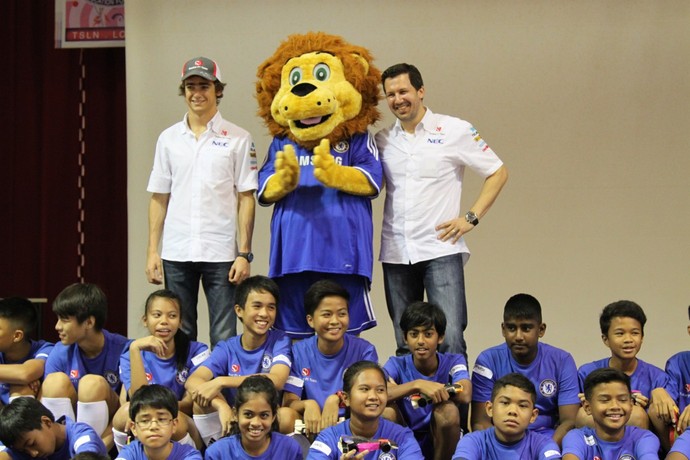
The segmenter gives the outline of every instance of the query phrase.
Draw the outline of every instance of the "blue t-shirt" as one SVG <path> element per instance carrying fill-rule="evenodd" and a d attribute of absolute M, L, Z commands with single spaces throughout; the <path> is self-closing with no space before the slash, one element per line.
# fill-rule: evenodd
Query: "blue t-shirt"
<path fill-rule="evenodd" d="M 383 460 L 418 460 L 423 458 L 421 450 L 410 429 L 379 417 L 379 425 L 373 439 L 387 439 L 396 443 L 399 447 L 386 453 L 380 450 L 372 451 L 363 458 L 366 460 L 378 459 Z M 307 458 L 308 460 L 329 459 L 338 460 L 342 454 L 340 444 L 341 436 L 353 436 L 350 426 L 350 420 L 346 420 L 336 425 L 328 428 L 321 432 L 310 448 Z"/>
<path fill-rule="evenodd" d="M 559 406 L 575 404 L 580 405 L 577 371 L 574 359 L 568 352 L 539 341 L 537 355 L 533 362 L 526 366 L 521 365 L 515 361 L 508 346 L 504 343 L 481 352 L 477 359 L 473 368 L 472 379 L 472 402 L 483 402 L 490 401 L 494 382 L 506 374 L 516 372 L 525 376 L 534 384 L 537 394 L 537 399 L 535 407 L 539 409 L 539 415 L 529 428 L 551 436 L 559 417 Z"/>
<path fill-rule="evenodd" d="M 686 351 L 675 354 L 668 360 L 665 367 L 666 373 L 669 377 L 670 384 L 674 392 L 669 394 L 676 394 L 676 401 L 681 414 L 690 403 L 690 351 Z"/>
<path fill-rule="evenodd" d="M 191 446 L 172 441 L 173 447 L 167 458 L 169 460 L 202 460 L 203 458 L 200 452 Z M 145 452 L 143 444 L 140 441 L 136 440 L 123 448 L 118 454 L 115 460 L 147 460 L 148 458 Z"/>
<path fill-rule="evenodd" d="M 426 376 L 420 373 L 415 366 L 412 354 L 399 357 L 391 357 L 384 366 L 384 372 L 398 384 L 402 384 L 417 380 L 425 380 L 444 384 L 455 383 L 461 380 L 470 380 L 466 360 L 463 355 L 447 353 L 437 353 L 439 363 L 436 373 L 432 376 Z M 433 409 L 432 404 L 414 409 L 408 396 L 398 400 L 397 404 L 408 426 L 414 431 L 429 431 Z"/>
<path fill-rule="evenodd" d="M 647 398 L 651 398 L 651 391 L 657 388 L 664 388 L 674 400 L 678 396 L 670 382 L 668 375 L 659 368 L 643 361 L 638 358 L 636 370 L 630 376 L 631 390 L 634 392 L 639 392 Z M 593 370 L 609 367 L 609 362 L 610 358 L 605 358 L 600 360 L 585 364 L 579 368 L 578 373 L 580 392 L 584 392 L 584 380 Z"/>
<path fill-rule="evenodd" d="M 23 358 L 14 362 L 7 361 L 5 357 L 4 353 L 0 353 L 0 365 L 5 364 L 22 364 L 29 360 L 38 359 L 45 361 L 55 345 L 40 339 L 39 341 L 30 340 L 30 349 L 28 354 Z M 4 383 L 0 383 L 0 400 L 4 406 L 5 405 L 9 404 L 10 388 L 10 384 Z"/>
<path fill-rule="evenodd" d="M 164 359 L 157 356 L 154 352 L 146 351 L 141 352 L 142 357 L 147 380 L 149 384 L 159 384 L 167 387 L 173 391 L 176 395 L 179 401 L 183 398 L 185 391 L 184 385 L 188 376 L 192 374 L 196 369 L 200 365 L 207 359 L 210 353 L 207 345 L 193 340 L 189 345 L 189 351 L 185 366 L 181 371 L 177 369 L 177 363 L 175 355 L 168 359 Z M 120 379 L 128 393 L 131 386 L 131 374 L 130 351 L 128 345 L 120 357 Z"/>
<path fill-rule="evenodd" d="M 205 453 L 205 460 L 269 460 L 273 459 L 290 460 L 303 460 L 302 450 L 298 442 L 292 438 L 272 431 L 270 443 L 266 451 L 262 454 L 258 456 L 251 456 L 244 451 L 241 442 L 240 434 L 220 439 L 209 446 Z"/>
<path fill-rule="evenodd" d="M 528 430 L 520 441 L 512 444 L 504 444 L 496 438 L 495 429 L 493 426 L 487 429 L 470 433 L 461 438 L 453 456 L 453 460 L 548 460 L 561 459 L 560 449 L 553 439 L 542 434 Z"/>
<path fill-rule="evenodd" d="M 682 454 L 689 458 L 690 458 L 690 430 L 685 430 L 680 436 L 676 438 L 670 451 L 668 452 L 670 453 L 674 452 Z"/>
<path fill-rule="evenodd" d="M 654 434 L 647 430 L 632 426 L 626 426 L 623 438 L 617 442 L 606 442 L 599 439 L 596 434 L 594 428 L 586 427 L 569 431 L 563 439 L 562 455 L 571 454 L 582 460 L 597 458 L 601 460 L 616 460 L 628 458 L 638 460 L 658 460 L 659 440 Z"/>
<path fill-rule="evenodd" d="M 268 179 L 275 173 L 274 164 L 276 154 L 288 144 L 293 144 L 300 168 L 300 176 L 297 188 L 275 203 L 271 223 L 269 277 L 275 277 L 307 271 L 361 275 L 371 280 L 373 263 L 373 233 L 371 197 L 358 196 L 327 187 L 316 179 L 313 173 L 312 153 L 286 138 L 274 137 L 264 163 L 259 172 L 259 192 L 260 204 Z M 373 138 L 368 132 L 356 134 L 348 141 L 342 141 L 330 147 L 336 164 L 358 168 L 378 192 L 382 188 L 383 174 L 376 145 Z"/>
<path fill-rule="evenodd" d="M 284 389 L 304 399 L 316 400 L 322 410 L 327 397 L 342 389 L 343 373 L 350 365 L 358 361 L 363 360 L 378 362 L 378 356 L 374 346 L 364 339 L 346 334 L 344 338 L 344 344 L 340 351 L 333 355 L 325 355 L 320 352 L 317 345 L 318 336 L 314 336 L 295 343 L 292 347 L 293 357 L 290 375 Z M 344 416 L 345 410 L 341 408 L 339 416 Z"/>
<path fill-rule="evenodd" d="M 87 452 L 93 452 L 103 455 L 107 455 L 106 447 L 100 437 L 90 426 L 84 423 L 77 423 L 66 417 L 62 417 L 55 422 L 65 425 L 65 429 L 66 439 L 62 446 L 52 454 L 44 458 L 51 460 L 69 460 L 78 453 Z M 15 451 L 11 447 L 4 451 L 9 454 L 13 459 L 20 460 L 27 460 L 35 458 L 27 454 Z"/>
<path fill-rule="evenodd" d="M 103 376 L 115 392 L 120 393 L 121 381 L 119 377 L 119 361 L 124 348 L 132 341 L 120 334 L 112 333 L 104 329 L 102 331 L 105 337 L 104 345 L 100 354 L 93 358 L 87 358 L 83 356 L 81 351 L 77 344 L 65 345 L 59 342 L 55 345 L 46 362 L 45 369 L 45 375 L 56 372 L 61 372 L 68 375 L 75 389 L 78 390 L 78 382 L 84 375 L 93 374 Z"/>
<path fill-rule="evenodd" d="M 291 342 L 284 332 L 272 329 L 268 331 L 266 340 L 263 345 L 253 350 L 245 350 L 241 343 L 241 336 L 236 336 L 217 343 L 210 356 L 202 365 L 210 370 L 215 378 L 221 376 L 242 376 L 261 373 L 269 373 L 274 365 L 282 364 L 290 368 L 292 359 Z M 233 406 L 237 388 L 227 388 L 223 390 L 223 394 L 228 404 Z"/>

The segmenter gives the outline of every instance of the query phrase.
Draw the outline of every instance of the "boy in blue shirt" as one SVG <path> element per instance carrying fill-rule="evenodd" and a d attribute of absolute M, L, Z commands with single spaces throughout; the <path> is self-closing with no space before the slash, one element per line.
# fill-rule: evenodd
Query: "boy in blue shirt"
<path fill-rule="evenodd" d="M 0 453 L 0 460 L 10 459 L 21 460 L 39 457 L 51 460 L 67 460 L 81 452 L 92 452 L 100 454 L 106 454 L 106 448 L 98 434 L 88 425 L 74 422 L 68 418 L 62 417 L 56 421 L 53 415 L 48 409 L 35 399 L 22 397 L 14 399 L 10 404 L 0 409 L 0 442 L 9 447 Z"/>
<path fill-rule="evenodd" d="M 438 352 L 438 347 L 445 339 L 446 319 L 444 312 L 437 305 L 419 301 L 411 304 L 405 309 L 400 320 L 400 327 L 403 332 L 410 354 L 398 357 L 390 357 L 384 368 L 389 378 L 388 387 L 388 401 L 395 401 L 405 423 L 414 433 L 425 458 L 446 459 L 450 457 L 460 438 L 460 414 L 456 403 L 467 403 L 471 401 L 472 389 L 466 361 L 463 355 Z M 422 395 L 430 399 L 430 403 L 423 407 L 414 408 L 410 395 Z M 457 390 L 454 394 L 450 394 L 445 386 L 450 384 L 454 385 Z M 401 423 L 396 411 L 396 417 L 391 417 L 396 422 Z"/>
<path fill-rule="evenodd" d="M 177 396 L 167 387 L 157 384 L 141 386 L 133 395 L 129 406 L 130 426 L 132 432 L 137 439 L 122 449 L 116 459 L 127 460 L 163 459 L 184 460 L 203 460 L 200 452 L 189 445 L 177 443 L 171 440 L 173 433 L 178 422 L 178 405 Z"/>
<path fill-rule="evenodd" d="M 644 428 L 651 428 L 659 437 L 665 450 L 669 449 L 668 426 L 676 421 L 675 392 L 667 374 L 658 368 L 637 358 L 643 342 L 646 316 L 642 308 L 633 301 L 622 300 L 606 305 L 600 316 L 600 326 L 603 342 L 611 351 L 612 356 L 581 366 L 578 372 L 581 388 L 585 379 L 589 373 L 596 369 L 611 367 L 625 373 L 630 379 L 630 383 L 635 401 L 628 424 Z M 592 418 L 581 409 L 577 421 L 577 426 L 593 426 Z"/>
<path fill-rule="evenodd" d="M 77 421 L 90 425 L 109 446 L 112 442 L 112 431 L 109 425 L 120 404 L 119 397 L 121 386 L 119 375 L 119 358 L 129 341 L 126 337 L 103 329 L 108 309 L 106 296 L 100 288 L 94 284 L 78 283 L 69 286 L 59 293 L 53 304 L 53 312 L 59 317 L 55 327 L 61 342 L 55 345 L 45 364 L 45 377 L 42 389 L 42 403 L 58 418 L 65 415 L 74 420 L 74 407 L 76 403 Z"/>
<path fill-rule="evenodd" d="M 199 433 L 207 446 L 210 442 L 230 433 L 231 425 L 236 419 L 231 408 L 234 403 L 237 388 L 249 375 L 262 373 L 270 378 L 278 390 L 282 390 L 289 375 L 292 356 L 290 339 L 281 331 L 272 329 L 275 320 L 279 298 L 279 290 L 275 282 L 268 277 L 258 275 L 245 279 L 235 290 L 235 311 L 238 318 L 242 321 L 244 330 L 242 334 L 217 343 L 210 356 L 186 381 L 185 386 L 194 400 L 193 417 Z M 284 428 L 281 424 L 281 430 L 292 431 L 294 426 L 294 419 L 291 426 Z M 287 418 L 279 410 L 278 417 L 280 421 Z"/>
<path fill-rule="evenodd" d="M 12 399 L 19 396 L 37 396 L 44 373 L 46 359 L 54 345 L 43 340 L 35 341 L 29 338 L 30 333 L 36 328 L 37 320 L 37 315 L 35 307 L 28 299 L 19 297 L 11 297 L 0 300 L 0 403 L 6 405 Z"/>
<path fill-rule="evenodd" d="M 673 355 L 666 363 L 665 370 L 669 378 L 675 394 L 679 415 L 675 428 L 678 434 L 685 432 L 690 423 L 690 351 L 684 351 Z M 688 307 L 688 315 L 690 318 L 690 307 Z M 690 335 L 690 324 L 687 328 Z"/>
<path fill-rule="evenodd" d="M 304 301 L 307 322 L 317 335 L 293 344 L 293 360 L 289 377 L 285 386 L 283 405 L 295 411 L 294 418 L 302 418 L 307 434 L 316 434 L 328 427 L 335 425 L 340 417 L 345 416 L 345 408 L 341 407 L 339 393 L 342 389 L 342 377 L 345 370 L 353 363 L 363 360 L 378 362 L 378 356 L 374 346 L 366 340 L 346 333 L 349 327 L 349 292 L 336 282 L 329 280 L 319 280 L 305 292 Z"/>
<path fill-rule="evenodd" d="M 549 437 L 528 429 L 529 425 L 535 421 L 539 411 L 534 407 L 537 397 L 535 388 L 531 381 L 520 373 L 510 373 L 498 379 L 492 389 L 491 401 L 487 401 L 484 410 L 493 423 L 493 427 L 470 433 L 462 437 L 453 456 L 453 460 L 504 460 L 508 459 L 525 460 L 559 460 L 561 456 L 557 443 Z"/>
<path fill-rule="evenodd" d="M 490 400 L 493 384 L 499 378 L 509 373 L 517 372 L 527 377 L 534 385 L 537 390 L 536 406 L 539 414 L 529 428 L 551 436 L 559 444 L 567 432 L 574 427 L 576 417 L 580 404 L 578 392 L 577 369 L 573 357 L 567 352 L 539 341 L 544 336 L 546 325 L 542 321 L 541 307 L 537 299 L 527 294 L 518 294 L 511 297 L 506 303 L 501 328 L 506 343 L 488 349 L 479 354 L 473 369 L 472 380 L 473 391 L 471 423 L 473 432 L 491 427 L 491 421 L 484 408 L 486 402 Z"/>
<path fill-rule="evenodd" d="M 633 426 L 626 426 L 633 409 L 633 400 L 629 377 L 624 373 L 614 368 L 601 368 L 591 372 L 584 381 L 585 400 L 583 406 L 586 413 L 592 417 L 594 427 L 585 427 L 572 430 L 564 437 L 562 452 L 564 460 L 588 460 L 594 458 L 605 460 L 634 459 L 639 460 L 658 460 L 659 440 L 650 431 Z"/>

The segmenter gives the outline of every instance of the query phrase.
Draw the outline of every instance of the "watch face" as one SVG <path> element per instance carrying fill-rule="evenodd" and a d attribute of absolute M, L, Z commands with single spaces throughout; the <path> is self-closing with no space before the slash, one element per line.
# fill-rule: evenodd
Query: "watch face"
<path fill-rule="evenodd" d="M 474 225 L 475 225 L 479 222 L 478 221 L 476 214 L 470 211 L 465 215 L 466 221 Z"/>

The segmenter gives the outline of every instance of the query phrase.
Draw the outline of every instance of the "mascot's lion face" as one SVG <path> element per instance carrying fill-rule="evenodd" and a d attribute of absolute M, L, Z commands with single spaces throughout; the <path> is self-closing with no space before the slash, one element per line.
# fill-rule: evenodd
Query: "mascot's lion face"
<path fill-rule="evenodd" d="M 281 77 L 281 86 L 274 98 L 271 107 L 272 118 L 280 125 L 287 126 L 295 137 L 302 141 L 312 141 L 322 139 L 332 132 L 336 126 L 355 117 L 361 110 L 362 96 L 345 77 L 343 65 L 340 59 L 325 52 L 312 52 L 290 59 L 283 67 Z"/>
<path fill-rule="evenodd" d="M 325 138 L 333 145 L 339 141 L 348 139 L 357 133 L 366 132 L 368 126 L 375 123 L 381 116 L 377 108 L 380 97 L 380 72 L 371 64 L 372 58 L 366 49 L 345 42 L 341 37 L 319 32 L 301 35 L 292 35 L 280 45 L 274 54 L 258 67 L 256 88 L 260 114 L 273 136 L 286 136 L 303 147 L 311 149 Z"/>

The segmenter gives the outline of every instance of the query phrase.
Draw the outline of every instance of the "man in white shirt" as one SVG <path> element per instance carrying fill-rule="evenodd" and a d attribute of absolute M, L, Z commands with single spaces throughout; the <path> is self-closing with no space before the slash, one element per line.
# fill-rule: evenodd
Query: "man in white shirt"
<path fill-rule="evenodd" d="M 382 262 L 387 306 L 393 322 L 399 354 L 408 353 L 399 323 L 404 308 L 414 301 L 423 301 L 425 291 L 430 302 L 438 305 L 449 319 L 442 351 L 466 355 L 466 345 L 463 335 L 467 322 L 463 267 L 470 255 L 463 236 L 477 225 L 493 203 L 507 180 L 508 174 L 502 162 L 482 139 L 470 123 L 453 117 L 433 113 L 422 104 L 425 91 L 421 74 L 415 66 L 408 64 L 395 64 L 382 73 L 382 85 L 389 108 L 398 120 L 390 127 L 382 130 L 376 136 L 387 189 L 384 213 L 380 258 Z M 486 179 L 478 197 L 467 213 L 461 213 L 462 180 L 466 166 Z"/>
<path fill-rule="evenodd" d="M 208 302 L 211 345 L 236 334 L 236 316 L 234 312 L 234 286 L 250 276 L 251 246 L 255 212 L 254 192 L 257 188 L 257 166 L 255 149 L 251 135 L 245 130 L 222 118 L 217 106 L 225 88 L 217 63 L 208 58 L 199 57 L 187 61 L 183 68 L 180 95 L 184 96 L 188 110 L 183 120 L 162 132 L 157 143 L 154 162 L 147 189 L 152 194 L 149 210 L 149 235 L 146 272 L 149 283 L 160 284 L 165 280 L 166 287 L 176 293 L 182 300 L 182 328 L 194 341 L 197 337 L 197 300 L 200 280 Z M 162 255 L 158 252 L 162 237 Z"/>

